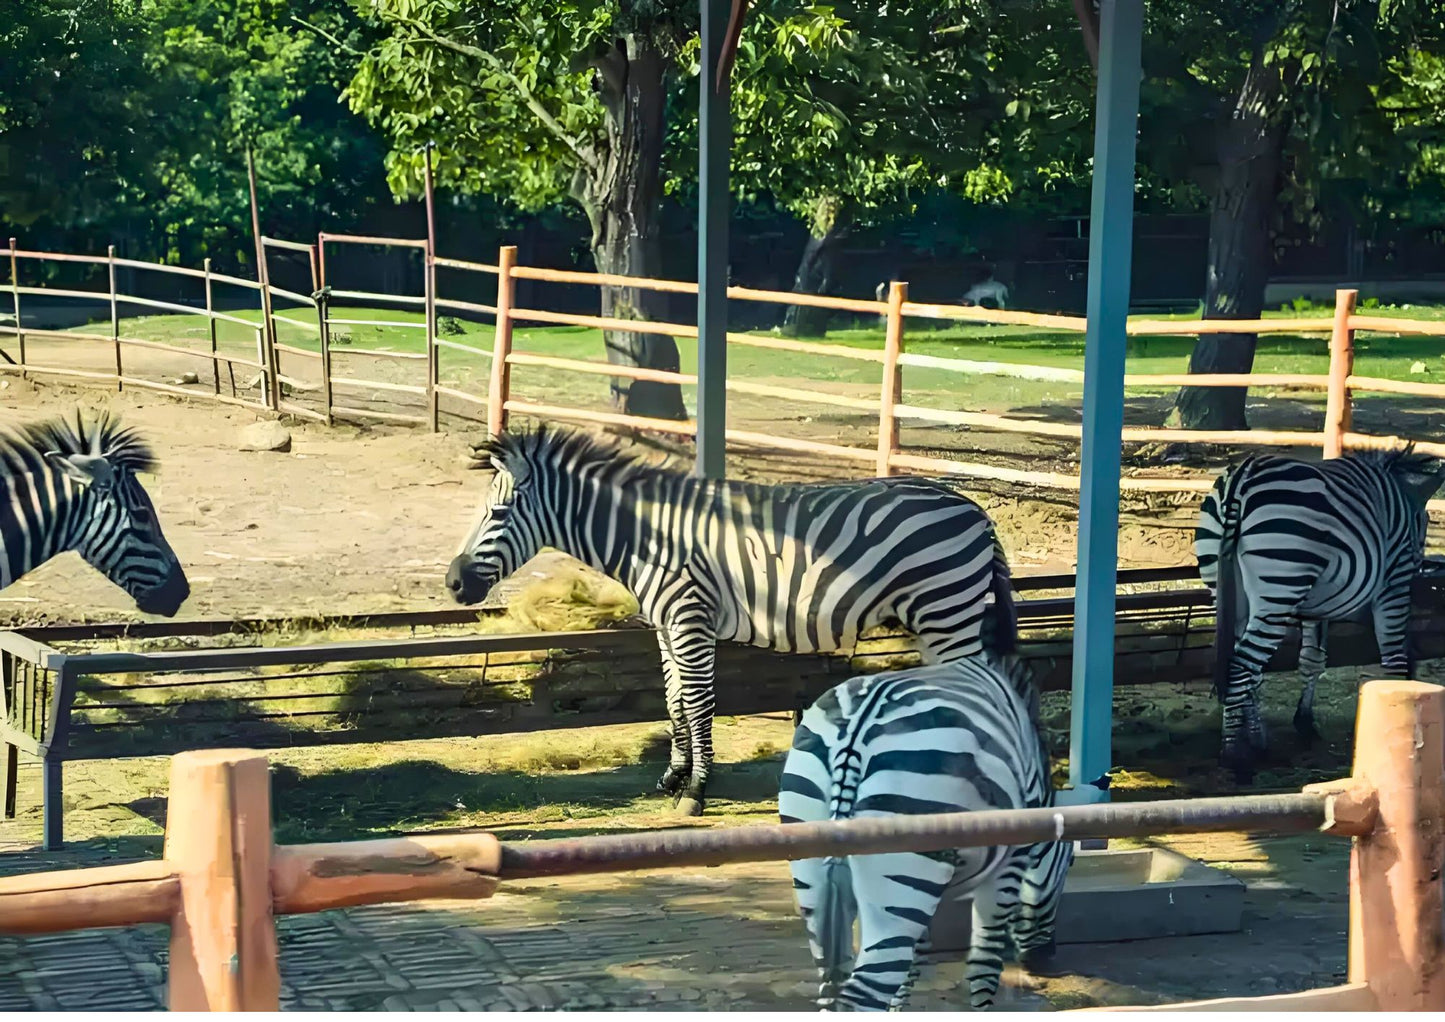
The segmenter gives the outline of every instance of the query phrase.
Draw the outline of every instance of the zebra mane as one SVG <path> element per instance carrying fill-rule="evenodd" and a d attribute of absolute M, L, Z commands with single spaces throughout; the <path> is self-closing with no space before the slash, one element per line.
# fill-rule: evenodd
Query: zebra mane
<path fill-rule="evenodd" d="M 73 421 L 63 416 L 0 430 L 0 454 L 9 453 L 20 455 L 53 452 L 69 455 L 103 455 L 115 468 L 125 468 L 138 472 L 154 471 L 158 463 L 152 449 L 133 429 L 122 426 L 117 418 L 106 411 L 88 422 L 78 408 Z"/>
<path fill-rule="evenodd" d="M 1403 446 L 1387 450 L 1372 450 L 1353 453 L 1351 456 L 1362 461 L 1373 462 L 1392 475 L 1438 475 L 1445 466 L 1439 458 L 1425 452 L 1416 452 L 1415 444 L 1412 440 Z"/>
<path fill-rule="evenodd" d="M 570 472 L 589 467 L 602 467 L 614 482 L 628 482 L 643 476 L 658 474 L 681 475 L 681 471 L 666 463 L 658 465 L 648 463 L 616 441 L 576 429 L 552 426 L 544 423 L 532 429 L 510 430 L 491 437 L 472 448 L 472 457 L 480 462 L 494 458 L 508 468 L 520 460 L 532 468 L 566 466 Z"/>

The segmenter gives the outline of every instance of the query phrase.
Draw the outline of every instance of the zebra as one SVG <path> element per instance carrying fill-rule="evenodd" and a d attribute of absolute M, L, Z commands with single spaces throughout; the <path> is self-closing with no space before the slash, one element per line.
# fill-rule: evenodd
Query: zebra
<path fill-rule="evenodd" d="M 1038 728 L 1038 691 L 1018 658 L 986 656 L 852 679 L 829 690 L 805 712 L 785 762 L 778 798 L 782 823 L 1053 806 L 1049 755 Z M 939 852 L 899 852 L 792 861 L 794 891 L 820 977 L 818 1005 L 825 1010 L 898 1010 L 908 998 L 936 911 L 947 892 L 972 893 L 973 913 L 966 971 L 973 1008 L 989 1008 L 998 989 L 1005 947 L 1011 941 L 1026 968 L 1047 958 L 1053 951 L 1055 920 L 1065 877 L 1074 857 L 1073 841 L 1048 841 L 1031 845 L 965 848 Z M 859 952 L 853 952 L 853 923 L 859 921 Z"/>
<path fill-rule="evenodd" d="M 163 534 L 154 506 L 135 473 L 153 471 L 157 462 L 150 448 L 137 434 L 107 413 L 88 423 L 77 410 L 73 424 L 63 417 L 0 429 L 0 590 L 63 551 L 73 550 L 132 597 L 141 611 L 172 618 L 191 593 L 185 572 Z"/>
<path fill-rule="evenodd" d="M 1268 747 L 1257 695 L 1262 673 L 1294 619 L 1301 623 L 1300 671 L 1304 684 L 1292 723 L 1306 741 L 1316 736 L 1313 714 L 1314 688 L 1327 663 L 1325 623 L 1371 613 L 1385 673 L 1403 678 L 1413 671 L 1408 645 L 1411 580 L 1422 564 L 1427 518 L 1425 504 L 1445 477 L 1445 462 L 1413 451 L 1412 446 L 1388 452 L 1363 452 L 1315 463 L 1268 454 L 1250 456 L 1220 476 L 1202 504 L 1193 545 L 1201 578 L 1216 594 L 1221 635 L 1232 626 L 1233 650 L 1225 672 L 1222 661 L 1216 672 L 1223 711 L 1221 762 L 1245 784 L 1252 776 L 1256 755 Z"/>
<path fill-rule="evenodd" d="M 862 482 L 775 486 L 703 480 L 623 455 L 617 446 L 576 430 L 559 431 L 544 425 L 532 432 L 502 433 L 475 448 L 476 457 L 494 470 L 489 494 L 446 574 L 446 585 L 460 604 L 477 604 L 500 581 L 548 545 L 614 576 L 637 596 L 641 615 L 658 629 L 672 739 L 670 761 L 656 789 L 676 796 L 680 811 L 700 814 L 711 764 L 716 642 L 724 639 L 785 652 L 826 652 L 852 646 L 863 629 L 895 620 L 915 634 L 930 663 L 974 656 L 988 643 L 1002 652 L 1013 648 L 1016 626 L 1008 565 L 990 519 L 977 504 L 941 481 L 903 477 Z"/>

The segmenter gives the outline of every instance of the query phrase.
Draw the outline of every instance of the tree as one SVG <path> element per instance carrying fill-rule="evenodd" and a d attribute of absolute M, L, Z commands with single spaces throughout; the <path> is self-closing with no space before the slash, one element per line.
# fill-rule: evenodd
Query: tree
<path fill-rule="evenodd" d="M 63 230 L 82 229 L 106 220 L 124 200 L 128 184 L 144 169 L 134 153 L 133 136 L 143 130 L 150 113 L 133 100 L 144 77 L 140 61 L 145 24 L 134 4 L 109 0 L 11 0 L 0 29 L 0 161 L 0 217 L 15 230 L 42 224 Z"/>
<path fill-rule="evenodd" d="M 437 184 L 460 191 L 501 196 L 535 211 L 565 199 L 584 210 L 591 228 L 590 247 L 599 272 L 650 277 L 666 276 L 658 235 L 667 97 L 682 46 L 698 25 L 697 3 L 677 0 L 375 0 L 357 7 L 387 33 L 367 52 L 346 92 L 350 104 L 390 137 L 389 180 L 397 194 L 416 194 L 424 143 L 437 143 Z M 679 369 L 678 347 L 669 336 L 631 331 L 606 330 L 607 357 L 613 364 L 671 371 Z M 680 386 L 613 378 L 613 401 L 629 414 L 668 419 L 686 419 Z M 653 292 L 631 287 L 603 287 L 601 315 L 622 320 L 657 319 Z"/>
<path fill-rule="evenodd" d="M 1293 0 L 1237 0 L 1204 8 L 1188 3 L 1151 4 L 1145 76 L 1180 100 L 1172 113 L 1175 123 L 1196 124 L 1211 131 L 1210 139 L 1180 135 L 1180 145 L 1197 148 L 1202 140 L 1213 155 L 1198 177 L 1210 195 L 1210 235 L 1204 313 L 1206 318 L 1258 319 L 1273 260 L 1273 238 L 1285 217 L 1310 227 L 1320 224 L 1322 196 L 1343 194 L 1337 185 L 1354 175 L 1368 175 L 1375 187 L 1394 188 L 1411 172 L 1381 97 L 1398 92 L 1401 66 L 1428 36 L 1427 4 L 1396 2 L 1386 11 L 1378 0 L 1342 0 L 1332 5 Z M 1184 388 L 1180 389 L 1170 423 L 1197 429 L 1247 429 L 1244 388 Z M 1248 373 L 1253 366 L 1255 336 L 1202 334 L 1190 359 L 1190 373 Z"/>

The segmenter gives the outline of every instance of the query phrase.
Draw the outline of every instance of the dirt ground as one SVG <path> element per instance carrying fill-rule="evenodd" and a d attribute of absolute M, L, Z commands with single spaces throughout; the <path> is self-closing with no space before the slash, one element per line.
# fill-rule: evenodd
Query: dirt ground
<path fill-rule="evenodd" d="M 481 428 L 453 420 L 440 435 L 405 426 L 324 425 L 289 420 L 294 445 L 288 454 L 238 451 L 237 433 L 266 413 L 142 392 L 117 394 L 97 388 L 31 384 L 12 377 L 0 395 L 0 423 L 23 421 L 79 407 L 112 409 L 152 440 L 162 466 L 148 486 L 166 525 L 167 535 L 188 569 L 194 594 L 181 613 L 187 617 L 419 610 L 450 606 L 442 585 L 443 573 L 470 520 L 480 494 L 478 476 L 464 467 L 468 442 L 480 438 Z M 994 488 L 976 494 L 994 518 L 1019 572 L 1072 570 L 1076 513 L 1067 493 Z M 72 555 L 64 555 L 0 593 L 0 623 L 124 618 L 135 615 L 128 599 Z M 1187 508 L 1156 497 L 1152 505 L 1127 504 L 1119 557 L 1124 566 L 1157 566 L 1187 563 L 1193 522 Z M 848 468 L 794 455 L 734 452 L 729 470 L 742 477 L 776 480 L 840 477 Z M 749 429 L 780 429 L 783 420 L 746 419 Z M 825 423 L 813 423 L 816 435 L 834 435 Z"/>

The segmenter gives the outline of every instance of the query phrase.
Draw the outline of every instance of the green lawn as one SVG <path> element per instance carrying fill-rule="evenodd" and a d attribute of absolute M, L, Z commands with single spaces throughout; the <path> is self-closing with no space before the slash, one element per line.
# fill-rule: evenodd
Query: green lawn
<path fill-rule="evenodd" d="M 904 336 L 908 352 L 963 359 L 1082 369 L 1084 340 L 1081 334 L 1004 325 L 979 325 L 910 319 Z M 958 409 L 962 392 L 970 409 L 991 410 L 1079 402 L 1081 386 L 911 367 L 905 372 L 907 402 Z M 729 352 L 729 371 L 733 378 L 826 383 L 831 390 L 863 393 L 879 384 L 877 363 L 735 346 Z M 415 327 L 338 325 L 332 327 L 333 351 L 341 375 L 367 376 L 371 360 L 346 357 L 347 350 L 357 348 L 413 353 L 424 351 L 421 311 L 337 307 L 332 319 L 383 319 Z M 1407 380 L 1414 362 L 1428 366 L 1427 380 L 1445 374 L 1445 340 L 1361 333 L 1356 342 L 1356 371 L 1365 375 Z M 1328 366 L 1327 335 L 1267 335 L 1257 344 L 1256 372 L 1325 374 Z M 515 331 L 515 350 L 577 359 L 600 360 L 604 354 L 599 330 L 577 327 L 529 327 Z M 1132 373 L 1181 373 L 1186 370 L 1193 337 L 1138 337 L 1129 339 L 1127 365 Z M 122 328 L 127 336 L 198 347 L 207 345 L 208 329 L 203 316 L 169 315 L 126 319 Z M 514 369 L 514 382 L 525 399 L 554 402 L 583 382 L 570 372 L 524 366 Z M 444 347 L 442 354 L 442 381 L 466 387 L 487 369 L 487 358 Z M 825 341 L 840 348 L 881 348 L 882 327 L 836 329 Z M 255 330 L 235 323 L 218 323 L 221 349 L 255 356 Z M 455 320 L 461 333 L 443 333 L 444 339 L 490 351 L 493 325 Z M 1445 306 L 1363 309 L 1372 315 L 1445 321 Z M 315 330 L 278 323 L 278 340 L 314 351 L 319 347 Z M 691 340 L 679 341 L 682 372 L 696 371 L 696 346 Z M 1266 318 L 1309 316 L 1329 320 L 1330 308 L 1266 312 Z M 310 310 L 282 310 L 282 314 L 308 323 L 314 315 Z M 259 312 L 240 312 L 237 317 L 259 323 Z M 1135 318 L 1193 319 L 1197 314 Z M 588 394 L 601 389 L 585 385 Z"/>

